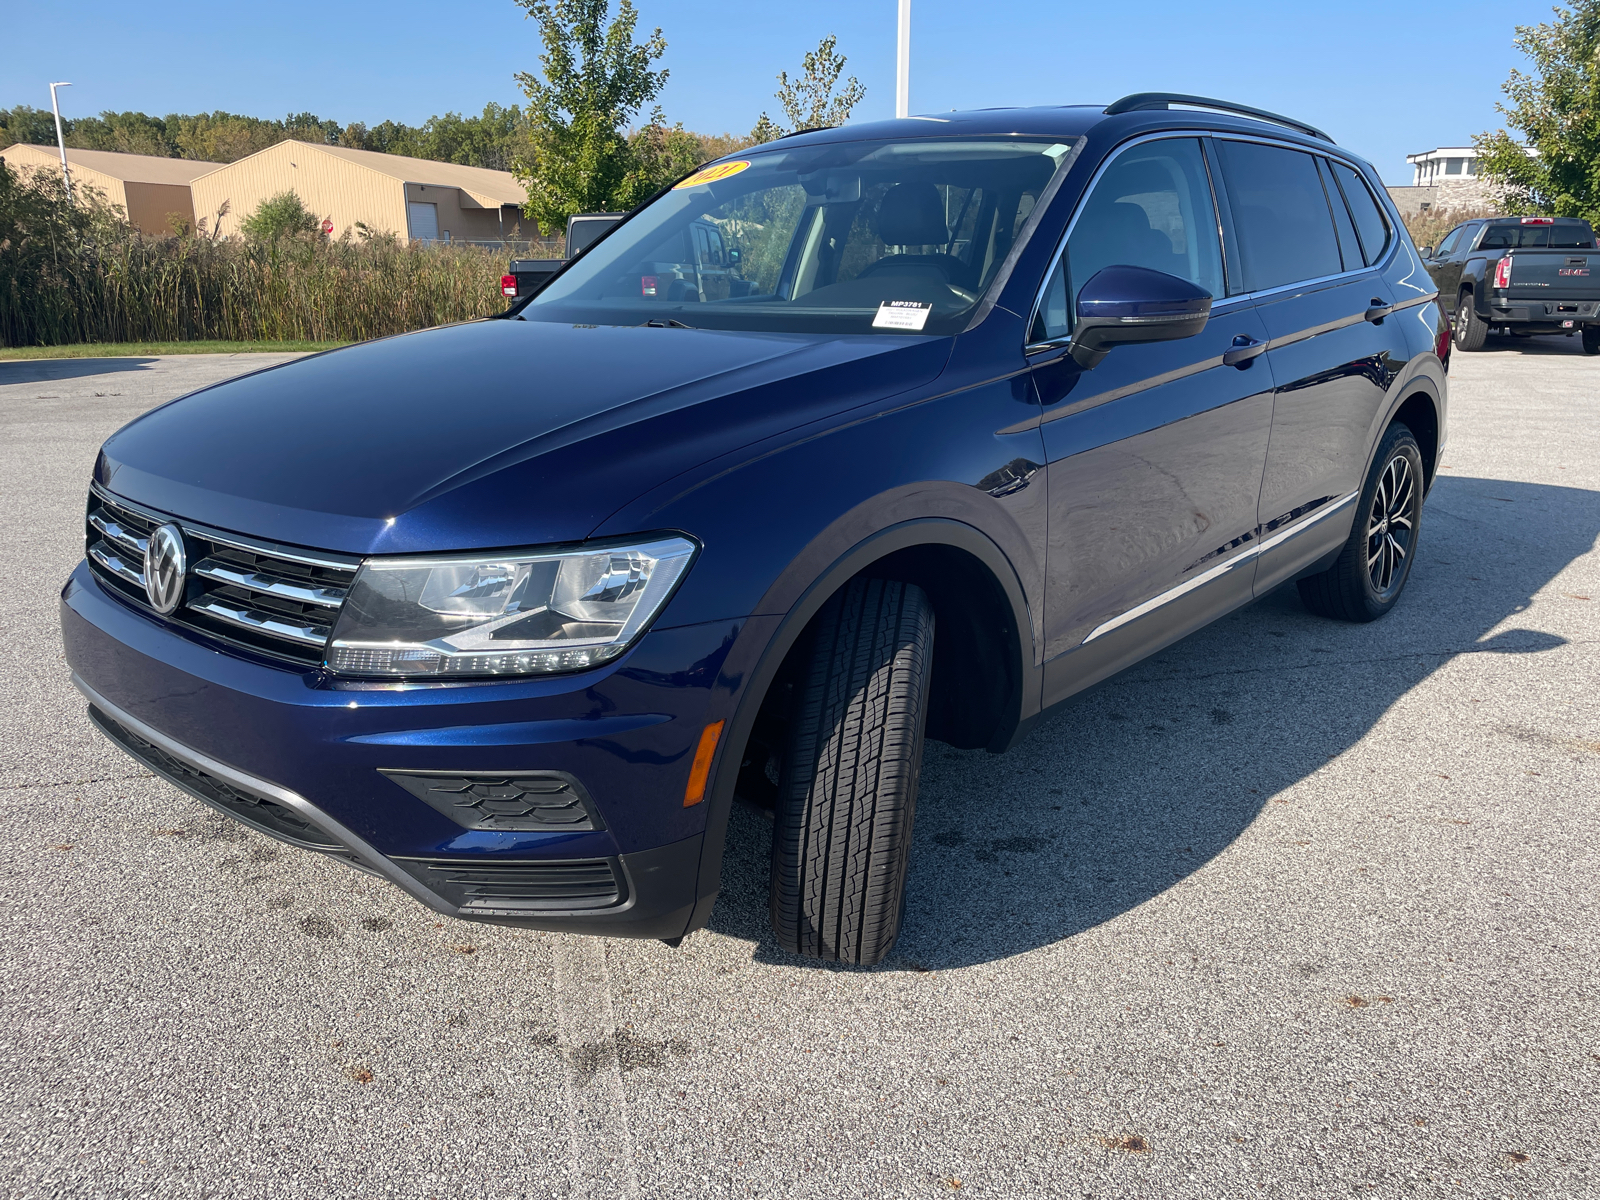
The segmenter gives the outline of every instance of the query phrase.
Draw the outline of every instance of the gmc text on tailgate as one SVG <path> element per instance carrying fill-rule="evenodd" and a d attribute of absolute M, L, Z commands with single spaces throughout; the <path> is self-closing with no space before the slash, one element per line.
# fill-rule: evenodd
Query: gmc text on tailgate
<path fill-rule="evenodd" d="M 68 663 L 98 728 L 155 773 L 259 831 L 379 874 L 438 912 L 466 920 L 674 941 L 706 924 L 716 899 L 731 805 L 748 802 L 773 818 L 770 916 L 778 944 L 800 955 L 861 965 L 882 961 L 900 931 L 924 738 L 1000 753 L 1076 694 L 1286 582 L 1326 618 L 1371 622 L 1396 605 L 1417 560 L 1423 506 L 1445 442 L 1450 328 L 1429 275 L 1372 168 L 1305 123 L 1217 100 L 1148 92 L 1104 105 L 955 113 L 797 134 L 709 164 L 631 214 L 534 297 L 495 317 L 323 353 L 212 386 L 145 414 L 106 441 L 89 484 L 86 555 L 61 595 Z M 1004 797 L 972 796 L 972 822 L 1005 828 Z"/>
<path fill-rule="evenodd" d="M 1467 221 L 1449 232 L 1436 250 L 1423 248 L 1427 267 L 1437 286 L 1444 306 L 1453 315 L 1457 347 L 1469 351 L 1481 350 L 1490 331 L 1526 336 L 1538 334 L 1580 334 L 1585 354 L 1600 354 L 1600 254 L 1592 228 L 1586 221 L 1572 218 L 1512 217 Z"/>

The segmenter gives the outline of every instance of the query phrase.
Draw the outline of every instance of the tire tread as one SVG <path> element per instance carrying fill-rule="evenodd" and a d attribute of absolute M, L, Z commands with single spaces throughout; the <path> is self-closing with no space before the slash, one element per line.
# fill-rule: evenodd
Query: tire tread
<path fill-rule="evenodd" d="M 792 719 L 790 742 L 781 779 L 774 835 L 771 916 L 781 946 L 800 955 L 867 965 L 881 960 L 897 936 L 922 748 L 934 618 L 925 595 L 913 585 L 881 580 L 855 580 L 825 606 L 815 628 L 811 664 Z"/>

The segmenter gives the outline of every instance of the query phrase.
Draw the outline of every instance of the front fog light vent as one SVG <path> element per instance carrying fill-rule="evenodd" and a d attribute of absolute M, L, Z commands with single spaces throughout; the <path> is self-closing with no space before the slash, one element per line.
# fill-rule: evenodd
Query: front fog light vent
<path fill-rule="evenodd" d="M 420 773 L 385 770 L 381 773 L 465 829 L 495 831 L 586 831 L 606 828 L 587 793 L 574 777 L 564 772 L 544 771 L 513 773 Z"/>

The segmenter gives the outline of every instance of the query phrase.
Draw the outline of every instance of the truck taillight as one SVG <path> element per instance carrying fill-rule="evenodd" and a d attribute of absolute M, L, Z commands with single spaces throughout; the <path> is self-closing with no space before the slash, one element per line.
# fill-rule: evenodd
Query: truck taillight
<path fill-rule="evenodd" d="M 1509 254 L 1500 259 L 1496 266 L 1494 276 L 1494 287 L 1498 289 L 1509 288 L 1511 281 L 1512 259 Z"/>
<path fill-rule="evenodd" d="M 501 282 L 502 294 L 507 297 L 515 298 L 518 293 L 517 280 L 515 275 L 510 274 L 502 275 Z"/>
<path fill-rule="evenodd" d="M 641 297 L 654 297 L 657 295 L 659 283 L 658 277 L 653 275 L 641 276 Z"/>
<path fill-rule="evenodd" d="M 1522 217 L 1520 223 L 1524 225 L 1553 225 L 1554 219 L 1549 217 Z"/>

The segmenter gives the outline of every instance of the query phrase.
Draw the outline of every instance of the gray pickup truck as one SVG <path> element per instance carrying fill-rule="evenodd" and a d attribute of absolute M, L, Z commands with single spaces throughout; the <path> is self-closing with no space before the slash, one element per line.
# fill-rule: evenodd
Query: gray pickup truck
<path fill-rule="evenodd" d="M 1455 345 L 1465 351 L 1480 350 L 1491 331 L 1526 336 L 1538 334 L 1581 334 L 1585 354 L 1600 354 L 1600 250 L 1589 222 L 1573 218 L 1503 217 L 1467 221 L 1450 231 L 1436 248 L 1423 247 L 1424 261 L 1439 290 L 1441 303 L 1453 314 Z"/>

